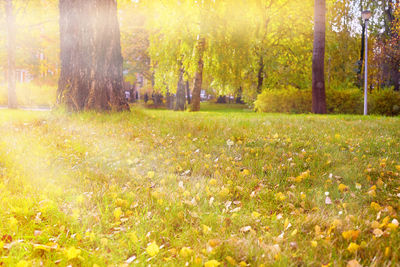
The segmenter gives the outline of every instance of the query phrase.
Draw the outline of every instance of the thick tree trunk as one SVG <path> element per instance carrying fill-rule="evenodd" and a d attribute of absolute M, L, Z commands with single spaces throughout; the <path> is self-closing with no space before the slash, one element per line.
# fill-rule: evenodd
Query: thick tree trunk
<path fill-rule="evenodd" d="M 185 88 L 183 78 L 183 76 L 184 72 L 182 68 L 180 71 L 178 85 L 177 84 L 176 100 L 175 111 L 181 111 L 185 110 L 186 97 L 185 96 Z"/>
<path fill-rule="evenodd" d="M 319 114 L 326 114 L 326 100 L 325 87 L 324 68 L 325 46 L 325 26 L 326 21 L 325 17 L 326 11 L 326 4 L 325 0 L 315 0 L 315 10 L 314 8 L 315 15 L 314 38 L 313 58 L 312 67 L 312 112 Z"/>
<path fill-rule="evenodd" d="M 86 110 L 96 110 L 100 111 L 109 110 L 119 111 L 130 109 L 125 99 L 123 91 L 123 61 L 121 53 L 119 26 L 117 16 L 117 5 L 115 0 L 87 0 L 83 1 L 73 0 L 59 0 L 60 17 L 61 69 L 58 91 L 58 102 L 66 105 L 69 110 L 77 111 Z"/>
<path fill-rule="evenodd" d="M 7 46 L 8 60 L 7 79 L 8 85 L 8 108 L 17 108 L 16 85 L 16 81 L 15 58 L 15 47 L 16 47 L 15 43 L 16 37 L 15 16 L 13 10 L 13 5 L 12 0 L 5 0 L 6 21 L 7 25 L 7 34 L 8 42 Z"/>
<path fill-rule="evenodd" d="M 259 61 L 259 67 L 258 74 L 257 79 L 258 77 L 257 86 L 257 94 L 261 94 L 263 85 L 264 77 L 264 61 L 262 56 L 260 56 Z"/>
<path fill-rule="evenodd" d="M 192 94 L 192 106 L 191 110 L 194 111 L 199 111 L 200 109 L 200 101 L 201 101 L 200 97 L 202 88 L 203 72 L 204 64 L 203 60 L 203 56 L 205 48 L 205 38 L 201 37 L 198 41 L 196 49 L 197 49 L 198 61 L 197 72 L 196 70 L 193 89 Z"/>

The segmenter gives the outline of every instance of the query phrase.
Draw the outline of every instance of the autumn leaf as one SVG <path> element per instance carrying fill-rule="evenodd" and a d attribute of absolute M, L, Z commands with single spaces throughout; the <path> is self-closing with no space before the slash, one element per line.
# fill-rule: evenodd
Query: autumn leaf
<path fill-rule="evenodd" d="M 79 249 L 77 249 L 73 246 L 64 251 L 64 253 L 69 261 L 70 260 L 77 258 L 81 253 L 81 250 Z"/>
<path fill-rule="evenodd" d="M 206 262 L 205 261 L 204 267 L 216 267 L 220 265 L 221 263 L 216 260 L 210 260 Z"/>
<path fill-rule="evenodd" d="M 358 250 L 360 246 L 358 244 L 351 242 L 347 248 L 347 249 L 350 253 L 354 253 Z"/>
<path fill-rule="evenodd" d="M 116 221 L 118 221 L 120 218 L 122 214 L 122 209 L 120 207 L 116 207 L 118 208 L 115 208 L 113 214 Z"/>
<path fill-rule="evenodd" d="M 341 183 L 338 187 L 339 191 L 343 193 L 343 192 L 348 191 L 349 188 L 347 188 L 349 187 Z"/>
<path fill-rule="evenodd" d="M 19 267 L 28 267 L 32 265 L 27 261 L 25 260 L 21 260 L 14 266 Z"/>
<path fill-rule="evenodd" d="M 381 206 L 377 203 L 375 202 L 371 202 L 370 206 L 373 210 L 378 211 L 382 210 L 381 209 Z"/>
<path fill-rule="evenodd" d="M 343 238 L 347 240 L 351 240 L 355 241 L 358 237 L 360 233 L 360 230 L 348 230 L 350 231 L 346 231 L 342 232 L 342 234 Z"/>
<path fill-rule="evenodd" d="M 182 247 L 179 254 L 181 257 L 185 258 L 189 257 L 194 253 L 192 249 L 188 247 Z"/>
<path fill-rule="evenodd" d="M 158 254 L 159 252 L 159 248 L 155 241 L 153 242 L 147 246 L 146 250 L 147 254 L 148 254 L 152 257 Z"/>
<path fill-rule="evenodd" d="M 360 265 L 359 262 L 356 260 L 352 260 L 348 262 L 346 266 L 349 267 L 362 267 L 361 263 Z"/>
<path fill-rule="evenodd" d="M 236 260 L 230 256 L 226 256 L 226 258 L 225 258 L 228 263 L 232 265 L 236 266 L 237 264 Z"/>

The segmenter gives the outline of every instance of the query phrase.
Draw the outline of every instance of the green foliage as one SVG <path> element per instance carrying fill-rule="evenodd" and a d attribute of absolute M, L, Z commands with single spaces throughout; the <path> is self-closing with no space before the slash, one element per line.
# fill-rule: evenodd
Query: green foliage
<path fill-rule="evenodd" d="M 390 89 L 384 90 L 377 90 L 373 91 L 373 93 L 369 95 L 369 112 L 372 114 L 376 114 L 390 116 L 395 116 L 400 115 L 400 93 L 394 91 Z"/>
<path fill-rule="evenodd" d="M 311 112 L 312 96 L 310 90 L 301 90 L 291 87 L 286 88 L 288 89 L 274 90 L 267 90 L 260 94 L 255 102 L 255 110 L 262 112 L 267 112 L 278 113 L 282 112 L 287 113 L 307 113 Z"/>
<path fill-rule="evenodd" d="M 363 110 L 363 95 L 361 90 L 357 89 L 345 89 L 341 90 L 326 90 L 327 106 L 327 112 L 331 114 L 362 114 Z"/>
<path fill-rule="evenodd" d="M 268 90 L 259 95 L 255 103 L 255 110 L 262 112 L 268 112 L 277 113 L 281 112 L 288 113 L 307 113 L 311 112 L 312 101 L 311 94 L 311 90 L 301 90 L 290 87 L 288 89 L 272 90 Z M 363 92 L 358 89 L 345 89 L 341 90 L 327 90 L 326 94 L 327 102 L 327 112 L 331 114 L 362 114 L 363 110 Z M 373 114 L 391 116 L 395 116 L 400 114 L 400 93 L 388 89 L 386 90 L 374 91 L 368 97 L 369 113 Z"/>

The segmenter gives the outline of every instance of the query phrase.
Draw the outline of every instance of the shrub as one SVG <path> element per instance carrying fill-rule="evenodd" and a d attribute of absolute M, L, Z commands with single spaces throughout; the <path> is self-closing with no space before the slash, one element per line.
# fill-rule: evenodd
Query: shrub
<path fill-rule="evenodd" d="M 309 113 L 312 109 L 312 97 L 311 90 L 300 90 L 290 87 L 292 88 L 277 90 L 268 90 L 259 95 L 255 103 L 255 111 L 266 112 L 270 112 L 274 113 L 278 112 L 289 113 Z M 358 89 L 347 89 L 343 90 L 327 90 L 326 94 L 327 100 L 327 112 L 331 114 L 362 114 L 363 110 L 363 92 Z M 400 93 L 389 90 L 385 90 L 375 91 L 369 95 L 368 101 L 369 113 L 374 114 L 392 116 L 400 115 Z"/>
<path fill-rule="evenodd" d="M 347 89 L 343 90 L 326 90 L 327 108 L 327 112 L 331 114 L 362 114 L 363 110 L 363 92 L 358 89 Z"/>
<path fill-rule="evenodd" d="M 390 116 L 396 116 L 400 115 L 400 93 L 394 91 L 390 89 L 384 89 L 386 90 L 373 91 L 373 93 L 369 95 L 369 99 L 368 103 L 369 107 L 369 114 L 376 114 Z"/>
<path fill-rule="evenodd" d="M 259 95 L 258 96 L 255 102 L 255 110 L 262 112 L 269 112 L 300 113 L 304 113 L 311 112 L 312 97 L 310 90 L 299 90 L 292 87 L 287 88 L 289 89 L 281 90 L 268 90 Z"/>

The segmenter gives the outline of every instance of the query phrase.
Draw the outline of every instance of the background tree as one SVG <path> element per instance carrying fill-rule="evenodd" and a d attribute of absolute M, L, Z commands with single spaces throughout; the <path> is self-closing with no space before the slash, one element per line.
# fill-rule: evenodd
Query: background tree
<path fill-rule="evenodd" d="M 17 108 L 16 85 L 15 57 L 16 34 L 16 30 L 14 10 L 12 0 L 5 0 L 4 2 L 6 15 L 7 35 L 7 48 L 8 46 L 7 52 L 8 66 L 7 71 L 8 93 L 8 108 Z"/>
<path fill-rule="evenodd" d="M 60 14 L 61 67 L 58 91 L 58 101 L 65 104 L 71 110 L 77 111 L 90 109 L 99 110 L 125 110 L 129 109 L 123 94 L 123 59 L 121 53 L 119 25 L 117 15 L 117 1 L 108 0 L 72 1 L 60 0 L 59 4 Z"/>
<path fill-rule="evenodd" d="M 325 0 L 315 0 L 314 37 L 313 61 L 312 68 L 312 111 L 318 114 L 322 114 L 326 113 L 326 104 L 324 68 L 325 52 L 325 24 L 326 4 Z"/>

